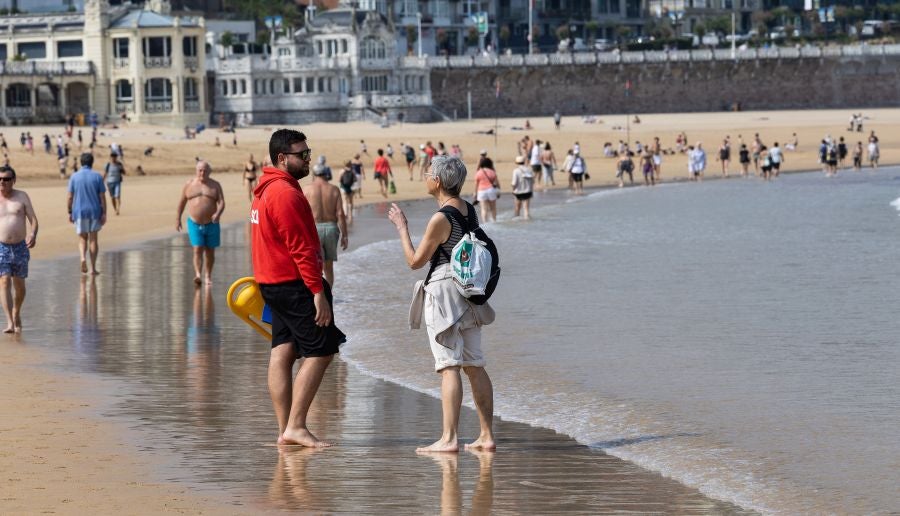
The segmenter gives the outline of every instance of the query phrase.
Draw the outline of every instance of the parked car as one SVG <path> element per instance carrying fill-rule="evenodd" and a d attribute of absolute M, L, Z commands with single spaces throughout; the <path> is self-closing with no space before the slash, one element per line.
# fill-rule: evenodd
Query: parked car
<path fill-rule="evenodd" d="M 891 21 L 873 20 L 865 20 L 860 32 L 861 36 L 868 37 L 872 37 L 882 35 L 891 32 Z"/>
<path fill-rule="evenodd" d="M 594 50 L 604 52 L 614 50 L 616 47 L 615 43 L 607 39 L 596 39 L 594 42 Z"/>
<path fill-rule="evenodd" d="M 769 39 L 773 40 L 780 39 L 784 39 L 789 37 L 784 26 L 775 26 L 769 34 Z M 790 35 L 790 37 L 796 38 L 800 36 L 800 30 L 794 29 Z"/>

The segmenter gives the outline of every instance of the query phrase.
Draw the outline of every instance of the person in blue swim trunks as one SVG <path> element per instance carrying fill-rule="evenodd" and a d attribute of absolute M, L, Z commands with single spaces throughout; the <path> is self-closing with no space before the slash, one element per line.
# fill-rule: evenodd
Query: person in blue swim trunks
<path fill-rule="evenodd" d="M 186 206 L 188 210 L 187 226 L 190 241 L 193 248 L 193 262 L 195 273 L 194 283 L 198 286 L 205 281 L 208 286 L 212 281 L 212 271 L 215 259 L 215 250 L 220 244 L 220 232 L 219 221 L 225 208 L 224 194 L 220 183 L 210 178 L 211 167 L 208 162 L 201 160 L 196 162 L 195 177 L 188 181 L 183 188 L 177 211 L 176 231 L 182 231 L 182 216 Z"/>
<path fill-rule="evenodd" d="M 25 281 L 28 275 L 28 265 L 30 258 L 30 249 L 35 246 L 38 229 L 38 222 L 29 196 L 23 191 L 14 189 L 16 178 L 15 170 L 7 165 L 0 167 L 0 301 L 7 318 L 7 325 L 3 333 L 21 333 L 22 323 L 20 315 L 26 292 Z M 27 231 L 26 221 L 31 225 L 31 233 Z"/>

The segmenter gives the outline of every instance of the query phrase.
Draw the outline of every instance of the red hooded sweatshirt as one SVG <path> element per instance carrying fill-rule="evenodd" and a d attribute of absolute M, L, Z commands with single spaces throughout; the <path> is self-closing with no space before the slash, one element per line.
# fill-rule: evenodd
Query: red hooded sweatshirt
<path fill-rule="evenodd" d="M 284 283 L 301 279 L 313 294 L 323 291 L 321 247 L 311 208 L 297 181 L 285 171 L 272 167 L 265 167 L 259 183 L 255 190 L 250 212 L 251 232 L 251 253 L 255 279 L 260 284 Z"/>

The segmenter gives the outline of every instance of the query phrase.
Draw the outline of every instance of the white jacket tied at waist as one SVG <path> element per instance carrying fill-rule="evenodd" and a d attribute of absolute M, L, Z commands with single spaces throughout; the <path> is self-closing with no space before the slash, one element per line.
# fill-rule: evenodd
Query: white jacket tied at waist
<path fill-rule="evenodd" d="M 488 303 L 481 305 L 473 304 L 459 292 L 452 279 L 452 272 L 450 264 L 445 264 L 436 268 L 427 286 L 424 280 L 417 281 L 415 285 L 409 315 L 409 323 L 410 329 L 420 329 L 423 313 L 426 308 L 425 296 L 431 296 L 432 302 L 427 306 L 433 312 L 426 317 L 426 321 L 432 321 L 436 335 L 435 339 L 439 344 L 448 347 L 444 342 L 457 342 L 458 322 L 468 309 L 472 310 L 478 326 L 490 325 L 495 319 L 495 313 Z"/>

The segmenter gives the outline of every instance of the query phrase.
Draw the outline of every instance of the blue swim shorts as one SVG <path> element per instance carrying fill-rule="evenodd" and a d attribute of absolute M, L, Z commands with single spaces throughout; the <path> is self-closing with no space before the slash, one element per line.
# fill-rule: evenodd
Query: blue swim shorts
<path fill-rule="evenodd" d="M 25 242 L 25 241 L 15 244 L 0 243 L 0 276 L 7 275 L 16 277 L 27 278 L 28 274 L 28 265 L 30 258 L 30 252 Z"/>
<path fill-rule="evenodd" d="M 220 228 L 219 223 L 199 224 L 188 218 L 187 223 L 189 237 L 192 246 L 197 247 L 217 248 L 220 244 Z"/>
<path fill-rule="evenodd" d="M 114 198 L 119 198 L 121 194 L 121 181 L 114 182 L 107 182 L 106 185 L 111 197 Z"/>
<path fill-rule="evenodd" d="M 74 225 L 75 225 L 76 233 L 80 235 L 83 234 L 93 232 L 98 232 L 102 227 L 100 219 L 86 218 L 80 218 L 75 220 Z"/>

